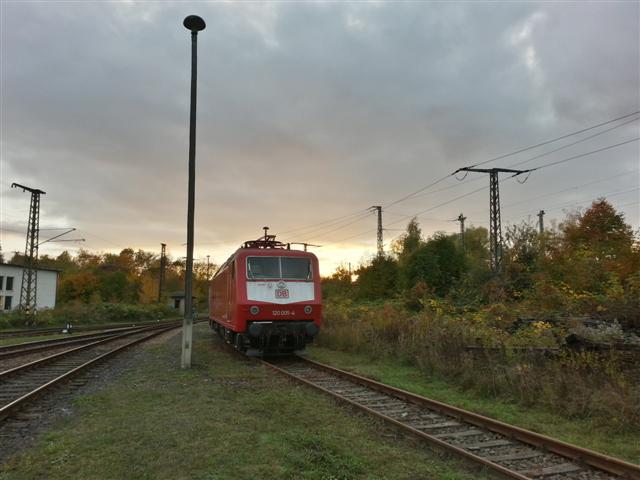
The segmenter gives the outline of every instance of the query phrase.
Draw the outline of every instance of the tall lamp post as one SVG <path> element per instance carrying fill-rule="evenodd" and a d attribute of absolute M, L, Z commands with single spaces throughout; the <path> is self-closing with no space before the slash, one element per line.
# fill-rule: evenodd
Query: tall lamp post
<path fill-rule="evenodd" d="M 193 269 L 194 223 L 195 188 L 195 152 L 196 130 L 196 97 L 197 75 L 197 34 L 207 26 L 201 16 L 191 15 L 185 18 L 183 22 L 184 27 L 191 31 L 192 56 L 191 65 L 190 125 L 189 142 L 188 206 L 187 219 L 187 252 L 185 282 L 185 303 L 183 325 L 182 350 L 181 363 L 182 368 L 191 368 L 193 325 L 192 285 Z"/>

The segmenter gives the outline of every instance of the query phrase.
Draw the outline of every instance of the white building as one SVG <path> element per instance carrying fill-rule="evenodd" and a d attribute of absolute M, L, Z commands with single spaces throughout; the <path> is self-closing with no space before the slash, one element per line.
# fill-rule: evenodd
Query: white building
<path fill-rule="evenodd" d="M 0 311 L 6 311 L 13 310 L 19 307 L 23 273 L 24 267 L 16 265 L 0 263 Z M 50 308 L 55 308 L 56 299 L 58 270 L 38 268 L 36 304 L 37 309 Z"/>

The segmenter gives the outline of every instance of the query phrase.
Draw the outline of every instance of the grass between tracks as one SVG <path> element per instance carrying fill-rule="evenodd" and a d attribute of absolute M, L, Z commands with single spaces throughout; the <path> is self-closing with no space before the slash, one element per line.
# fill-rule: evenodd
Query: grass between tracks
<path fill-rule="evenodd" d="M 449 380 L 435 376 L 429 376 L 419 369 L 388 358 L 374 359 L 365 354 L 347 353 L 320 347 L 311 347 L 308 358 L 332 365 L 429 398 L 443 402 L 577 445 L 636 463 L 640 463 L 640 432 L 636 430 L 630 431 L 609 430 L 599 424 L 595 425 L 587 419 L 571 419 L 542 408 L 527 408 L 510 402 L 486 398 L 464 389 Z"/>
<path fill-rule="evenodd" d="M 69 338 L 69 335 L 65 334 L 55 334 L 51 335 L 44 335 L 28 337 L 18 337 L 0 338 L 0 346 L 6 345 L 10 345 L 19 344 L 36 341 L 44 340 L 48 340 L 60 338 Z"/>
<path fill-rule="evenodd" d="M 444 459 L 425 448 L 424 444 L 403 437 L 374 420 L 338 405 L 330 399 L 305 387 L 293 383 L 266 368 L 231 353 L 202 325 L 195 328 L 194 367 L 190 370 L 179 369 L 179 337 L 174 337 L 167 344 L 147 345 L 135 367 L 100 392 L 78 399 L 74 415 L 59 422 L 55 429 L 41 436 L 34 448 L 10 459 L 0 470 L 0 480 L 40 478 L 55 479 L 288 479 L 476 479 L 489 477 L 452 459 Z"/>

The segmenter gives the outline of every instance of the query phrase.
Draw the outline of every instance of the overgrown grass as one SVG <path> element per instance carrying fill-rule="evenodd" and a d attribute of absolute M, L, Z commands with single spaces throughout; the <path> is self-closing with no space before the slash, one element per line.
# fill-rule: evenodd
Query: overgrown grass
<path fill-rule="evenodd" d="M 15 329 L 27 327 L 38 328 L 53 326 L 62 326 L 69 322 L 75 325 L 103 324 L 125 322 L 133 322 L 178 317 L 175 310 L 165 305 L 151 304 L 128 304 L 110 303 L 80 304 L 65 305 L 52 309 L 41 310 L 35 316 L 29 317 L 18 311 L 0 314 L 0 329 Z"/>
<path fill-rule="evenodd" d="M 393 358 L 419 368 L 424 373 L 447 378 L 464 388 L 487 398 L 508 400 L 523 406 L 541 406 L 572 419 L 587 419 L 614 432 L 640 431 L 640 384 L 628 374 L 624 358 L 616 353 L 598 354 L 591 352 L 565 352 L 555 358 L 548 358 L 538 352 L 519 352 L 511 347 L 534 346 L 558 346 L 556 332 L 543 322 L 528 327 L 514 334 L 489 323 L 477 315 L 465 320 L 449 313 L 436 302 L 418 314 L 412 314 L 390 303 L 377 307 L 342 304 L 327 304 L 325 308 L 325 322 L 320 339 L 321 345 L 332 349 L 369 355 L 375 358 Z M 469 344 L 500 347 L 491 354 L 470 352 L 464 347 Z"/>
<path fill-rule="evenodd" d="M 270 370 L 230 353 L 203 325 L 195 329 L 194 366 L 191 370 L 180 370 L 178 337 L 168 345 L 144 347 L 147 354 L 136 368 L 101 392 L 77 400 L 75 414 L 61 422 L 50 432 L 41 437 L 36 448 L 13 458 L 0 469 L 0 480 L 11 480 L 37 478 L 58 479 L 78 478 L 91 479 L 309 479 L 326 480 L 349 479 L 405 479 L 428 478 L 449 480 L 491 478 L 479 472 L 467 470 L 458 461 L 441 459 L 419 442 L 404 438 L 368 417 L 362 416 L 303 386 L 294 384 Z"/>

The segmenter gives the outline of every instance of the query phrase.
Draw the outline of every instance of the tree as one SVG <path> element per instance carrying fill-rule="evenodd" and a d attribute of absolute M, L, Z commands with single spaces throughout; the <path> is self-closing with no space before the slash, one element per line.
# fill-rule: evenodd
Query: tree
<path fill-rule="evenodd" d="M 323 298 L 327 298 L 347 295 L 351 293 L 352 289 L 352 281 L 350 272 L 344 265 L 340 265 L 330 277 L 322 279 L 322 284 Z"/>
<path fill-rule="evenodd" d="M 422 238 L 422 233 L 416 218 L 414 216 L 407 226 L 407 230 L 400 240 L 401 249 L 400 256 L 408 256 L 420 248 L 423 243 Z"/>
<path fill-rule="evenodd" d="M 633 273 L 640 269 L 640 253 L 637 240 L 630 226 L 625 223 L 623 214 L 619 213 L 603 198 L 592 203 L 591 207 L 583 213 L 572 213 L 560 226 L 559 239 L 549 247 L 550 252 L 545 267 L 554 280 L 565 282 L 576 291 L 603 293 L 606 285 L 615 277 L 623 285 Z"/>
<path fill-rule="evenodd" d="M 422 281 L 438 295 L 444 295 L 457 283 L 465 269 L 464 256 L 457 246 L 456 236 L 450 236 L 443 233 L 437 233 L 425 243 L 407 257 L 406 261 L 401 267 L 401 273 L 404 289 L 410 289 Z"/>
<path fill-rule="evenodd" d="M 539 269 L 539 261 L 541 253 L 541 240 L 538 231 L 529 223 L 523 222 L 519 225 L 512 225 L 507 228 L 505 234 L 505 250 L 504 254 L 505 280 L 511 283 L 511 286 L 520 291 L 530 287 L 532 283 L 532 275 L 536 273 Z"/>
<path fill-rule="evenodd" d="M 395 260 L 387 256 L 377 256 L 367 265 L 362 266 L 355 272 L 358 276 L 357 282 L 357 292 L 360 297 L 370 299 L 388 298 L 394 295 L 398 290 L 398 266 Z"/>
<path fill-rule="evenodd" d="M 607 259 L 615 259 L 621 256 L 625 256 L 630 252 L 634 242 L 634 236 L 632 228 L 625 223 L 623 214 L 617 213 L 613 206 L 607 202 L 603 197 L 592 203 L 591 207 L 583 214 L 569 219 L 563 226 L 566 242 L 571 248 L 578 249 L 585 246 L 594 254 L 596 259 L 602 260 Z"/>
<path fill-rule="evenodd" d="M 398 258 L 398 262 L 400 285 L 403 289 L 409 289 L 415 284 L 414 279 L 420 276 L 418 272 L 423 266 L 414 265 L 416 252 L 424 245 L 422 238 L 422 234 L 416 217 L 413 217 L 408 224 L 406 232 L 395 242 L 393 249 Z"/>
<path fill-rule="evenodd" d="M 89 303 L 91 300 L 96 298 L 96 294 L 99 295 L 100 280 L 92 271 L 86 271 L 73 272 L 65 275 L 61 278 L 58 291 L 58 299 L 60 303 L 77 302 Z"/>

